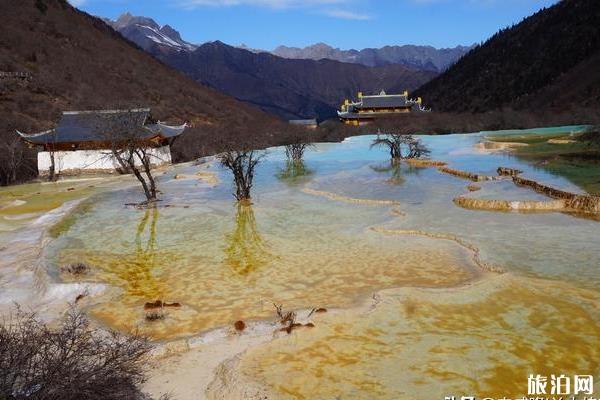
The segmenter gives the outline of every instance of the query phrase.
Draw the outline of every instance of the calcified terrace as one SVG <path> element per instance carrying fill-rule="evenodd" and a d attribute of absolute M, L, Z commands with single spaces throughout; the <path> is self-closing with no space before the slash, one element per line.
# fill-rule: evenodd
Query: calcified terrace
<path fill-rule="evenodd" d="M 208 397 L 331 398 L 442 398 L 447 395 L 508 396 L 526 395 L 528 374 L 588 374 L 600 378 L 600 270 L 600 228 L 591 208 L 584 219 L 572 209 L 557 208 L 525 213 L 507 203 L 560 202 L 591 197 L 565 179 L 548 173 L 502 151 L 482 149 L 482 134 L 423 137 L 432 152 L 430 160 L 391 164 L 383 151 L 368 149 L 373 136 L 355 137 L 338 144 L 320 144 L 307 153 L 300 177 L 287 172 L 283 149 L 271 149 L 258 170 L 252 205 L 235 206 L 231 192 L 231 178 L 215 162 L 181 165 L 160 172 L 159 185 L 163 196 L 158 209 L 140 210 L 123 205 L 139 200 L 139 190 L 124 179 L 57 186 L 46 196 L 56 207 L 36 207 L 36 189 L 14 193 L 2 192 L 1 235 L 15 237 L 52 208 L 57 215 L 48 224 L 42 263 L 43 278 L 28 295 L 46 298 L 49 292 L 72 302 L 83 288 L 93 289 L 77 302 L 101 325 L 124 331 L 139 329 L 163 345 L 194 353 L 198 361 L 210 350 L 246 340 L 249 344 L 223 359 L 207 390 Z M 283 304 L 286 310 L 297 310 L 302 323 L 315 324 L 286 334 L 274 322 L 274 303 Z M 162 319 L 147 321 L 147 307 L 158 299 L 169 304 Z M 75 263 L 90 265 L 90 270 L 81 277 L 66 273 L 60 267 Z M 161 371 L 149 385 L 156 388 L 159 379 L 178 381 L 177 369 Z M 62 216 L 55 208 L 72 199 L 71 211 Z M 247 328 L 241 334 L 232 327 L 241 319 Z M 501 202 L 501 207 L 472 206 Z M 329 312 L 309 313 L 313 308 L 325 308 Z"/>

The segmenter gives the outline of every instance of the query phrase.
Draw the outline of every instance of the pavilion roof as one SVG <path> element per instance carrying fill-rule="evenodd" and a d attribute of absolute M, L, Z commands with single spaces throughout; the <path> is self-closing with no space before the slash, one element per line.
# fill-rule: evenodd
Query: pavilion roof
<path fill-rule="evenodd" d="M 69 111 L 63 113 L 56 128 L 35 134 L 26 134 L 16 131 L 25 141 L 33 144 L 40 145 L 66 143 L 93 142 L 119 141 L 133 138 L 143 140 L 149 140 L 156 137 L 167 138 L 176 137 L 182 133 L 187 125 L 175 126 L 170 126 L 162 123 L 146 124 L 151 109 L 143 108 L 144 109 L 117 110 Z"/>
<path fill-rule="evenodd" d="M 405 95 L 378 95 L 376 96 L 363 96 L 360 100 L 356 105 L 356 107 L 361 108 L 386 108 L 401 107 L 410 106 L 411 104 Z"/>

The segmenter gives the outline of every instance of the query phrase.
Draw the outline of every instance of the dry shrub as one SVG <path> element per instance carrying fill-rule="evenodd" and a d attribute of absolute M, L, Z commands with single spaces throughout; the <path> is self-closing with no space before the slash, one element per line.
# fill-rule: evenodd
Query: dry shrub
<path fill-rule="evenodd" d="M 160 309 L 147 312 L 146 313 L 145 317 L 147 321 L 155 321 L 162 320 L 165 318 L 165 314 L 162 308 Z"/>
<path fill-rule="evenodd" d="M 233 174 L 236 191 L 234 194 L 235 198 L 239 201 L 247 201 L 251 199 L 251 191 L 256 167 L 264 155 L 264 153 L 251 150 L 231 150 L 223 153 L 219 156 L 221 163 L 221 165 L 229 169 Z"/>
<path fill-rule="evenodd" d="M 138 388 L 144 380 L 143 369 L 151 346 L 146 339 L 137 335 L 126 336 L 115 332 L 93 331 L 85 315 L 71 307 L 60 324 L 54 329 L 40 321 L 34 313 L 27 313 L 19 309 L 0 326 L 0 399 L 15 400 L 23 399 L 44 400 L 140 400 L 145 398 Z"/>
<path fill-rule="evenodd" d="M 273 304 L 276 310 L 276 314 L 279 321 L 282 326 L 284 327 L 280 328 L 280 332 L 285 332 L 289 334 L 295 329 L 300 327 L 304 327 L 313 328 L 315 325 L 311 322 L 304 324 L 296 322 L 297 313 L 293 311 L 285 312 L 283 309 L 283 305 Z M 309 316 L 316 312 L 316 309 L 313 309 L 309 315 Z M 324 310 L 326 311 L 318 311 L 321 312 L 327 312 L 325 309 L 318 309 L 320 310 Z"/>
<path fill-rule="evenodd" d="M 293 311 L 285 312 L 283 309 L 283 305 L 279 305 L 274 303 L 275 304 L 273 304 L 276 310 L 277 317 L 279 321 L 282 325 L 290 324 L 290 325 L 294 323 L 296 318 L 296 313 Z"/>
<path fill-rule="evenodd" d="M 87 264 L 83 263 L 79 262 L 81 263 L 75 263 L 63 266 L 61 269 L 62 272 L 74 275 L 83 275 L 87 274 L 90 270 L 90 268 Z"/>

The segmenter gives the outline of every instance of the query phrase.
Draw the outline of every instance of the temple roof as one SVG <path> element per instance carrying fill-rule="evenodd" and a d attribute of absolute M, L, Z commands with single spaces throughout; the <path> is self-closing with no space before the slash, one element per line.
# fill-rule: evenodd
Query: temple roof
<path fill-rule="evenodd" d="M 186 129 L 186 124 L 179 126 L 169 126 L 160 122 L 146 125 L 147 120 L 151 109 L 135 109 L 131 110 L 104 110 L 63 112 L 60 120 L 56 128 L 35 134 L 26 134 L 16 131 L 27 142 L 38 145 L 65 143 L 118 141 L 133 138 L 147 140 L 157 138 L 172 138 L 181 134 Z"/>
<path fill-rule="evenodd" d="M 380 95 L 378 96 L 363 96 L 360 100 L 355 106 L 359 108 L 384 108 L 403 107 L 412 105 L 408 101 L 407 96 L 403 95 Z"/>

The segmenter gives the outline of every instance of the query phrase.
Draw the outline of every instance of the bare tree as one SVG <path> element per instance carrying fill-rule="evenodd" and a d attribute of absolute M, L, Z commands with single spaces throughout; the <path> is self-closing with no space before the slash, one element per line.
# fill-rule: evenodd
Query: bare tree
<path fill-rule="evenodd" d="M 112 149 L 112 154 L 122 167 L 127 171 L 131 172 L 139 181 L 144 191 L 146 198 L 148 204 L 157 201 L 157 188 L 155 179 L 152 173 L 151 149 L 143 140 L 137 140 L 132 138 L 126 141 L 119 146 Z"/>
<path fill-rule="evenodd" d="M 306 167 L 303 158 L 306 150 L 314 147 L 314 145 L 309 143 L 303 142 L 300 136 L 297 136 L 292 144 L 285 145 L 285 152 L 287 159 L 285 168 L 280 171 L 277 175 L 279 179 L 290 180 L 309 175 L 313 172 Z"/>
<path fill-rule="evenodd" d="M 420 140 L 415 138 L 411 135 L 401 134 L 387 134 L 383 135 L 378 135 L 373 141 L 370 148 L 377 147 L 383 147 L 389 150 L 391 161 L 397 161 L 409 158 L 417 158 L 429 154 L 429 150 L 422 144 Z"/>
<path fill-rule="evenodd" d="M 152 173 L 152 167 L 155 156 L 151 150 L 155 147 L 144 135 L 140 130 L 141 126 L 138 123 L 137 119 L 133 117 L 133 111 L 128 112 L 121 112 L 117 114 L 107 114 L 102 117 L 110 120 L 102 123 L 110 128 L 103 134 L 110 147 L 110 153 L 106 156 L 117 161 L 123 173 L 132 173 L 140 183 L 146 197 L 146 204 L 153 204 L 157 199 L 157 188 L 156 181 Z"/>
<path fill-rule="evenodd" d="M 50 158 L 50 164 L 48 172 L 48 180 L 49 182 L 53 182 L 57 180 L 56 171 L 56 166 L 55 151 L 51 149 L 48 153 Z"/>
<path fill-rule="evenodd" d="M 10 136 L 0 143 L 0 184 L 7 185 L 11 184 L 17 181 L 19 171 L 26 165 L 25 148 L 21 140 L 16 136 Z"/>
<path fill-rule="evenodd" d="M 420 139 L 418 139 L 411 137 L 413 139 L 408 141 L 408 154 L 406 158 L 410 159 L 415 158 L 419 158 L 427 156 L 430 154 L 430 150 L 422 143 Z"/>
<path fill-rule="evenodd" d="M 299 162 L 303 161 L 303 157 L 306 150 L 315 146 L 309 143 L 300 142 L 296 142 L 285 146 L 285 151 L 288 161 L 295 162 Z"/>
<path fill-rule="evenodd" d="M 258 164 L 264 155 L 264 152 L 261 152 L 253 150 L 231 150 L 223 153 L 219 156 L 222 165 L 227 168 L 233 173 L 236 192 L 234 194 L 235 198 L 240 202 L 249 201 L 251 198 L 251 191 L 253 184 L 255 169 Z"/>
<path fill-rule="evenodd" d="M 0 325 L 0 398 L 15 400 L 77 400 L 81 399 L 94 400 L 109 400 L 144 399 L 143 394 L 139 390 L 139 385 L 145 380 L 144 368 L 151 345 L 146 339 L 137 335 L 125 336 L 115 332 L 100 332 L 91 328 L 89 321 L 83 314 L 72 307 L 58 327 L 54 329 L 39 320 L 35 314 L 17 310 L 12 317 Z"/>

